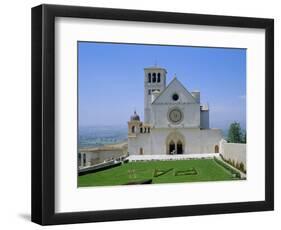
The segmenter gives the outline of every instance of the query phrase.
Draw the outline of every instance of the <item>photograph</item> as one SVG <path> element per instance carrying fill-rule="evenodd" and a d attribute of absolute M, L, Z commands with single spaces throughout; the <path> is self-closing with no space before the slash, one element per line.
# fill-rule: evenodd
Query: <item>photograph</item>
<path fill-rule="evenodd" d="M 246 88 L 246 64 L 247 48 L 206 47 L 148 44 L 110 43 L 90 41 L 77 41 L 77 82 L 78 88 L 77 103 L 78 126 L 77 141 L 77 187 L 105 186 L 200 182 L 239 181 L 247 179 L 247 161 L 246 142 L 247 137 L 246 104 L 247 95 Z"/>
<path fill-rule="evenodd" d="M 41 225 L 74 224 L 96 222 L 109 222 L 160 218 L 171 219 L 175 217 L 212 215 L 212 220 L 219 214 L 245 213 L 244 217 L 250 225 L 248 212 L 274 211 L 274 21 L 273 17 L 253 10 L 239 14 L 234 10 L 228 13 L 210 14 L 182 7 L 176 12 L 173 7 L 160 9 L 157 3 L 153 8 L 151 0 L 146 8 L 141 9 L 123 5 L 119 8 L 107 7 L 44 4 L 33 6 L 31 10 L 31 127 L 31 190 L 31 221 Z M 230 221 L 224 221 L 224 226 Z"/>

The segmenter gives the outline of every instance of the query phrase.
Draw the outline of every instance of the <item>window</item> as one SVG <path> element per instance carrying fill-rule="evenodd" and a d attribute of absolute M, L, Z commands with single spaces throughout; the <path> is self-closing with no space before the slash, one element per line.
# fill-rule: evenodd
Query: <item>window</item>
<path fill-rule="evenodd" d="M 160 82 L 160 78 L 161 74 L 159 72 L 157 75 L 157 82 L 159 83 Z"/>
<path fill-rule="evenodd" d="M 143 133 L 143 128 L 141 126 L 140 131 L 140 133 Z"/>
<path fill-rule="evenodd" d="M 149 88 L 148 93 L 148 95 L 151 95 L 151 90 Z"/>
<path fill-rule="evenodd" d="M 133 133 L 135 133 L 135 126 L 132 126 L 131 131 Z"/>
<path fill-rule="evenodd" d="M 169 144 L 169 154 L 175 154 L 176 148 L 175 149 L 175 144 L 173 140 L 171 140 Z"/>
<path fill-rule="evenodd" d="M 153 73 L 152 82 L 155 83 L 156 81 L 156 73 Z"/>
<path fill-rule="evenodd" d="M 172 98 L 175 102 L 176 101 L 179 99 L 179 95 L 176 93 L 175 92 L 172 96 Z"/>
<path fill-rule="evenodd" d="M 151 73 L 149 73 L 148 76 L 148 82 L 151 83 Z"/>
<path fill-rule="evenodd" d="M 78 153 L 78 165 L 81 166 L 81 153 Z"/>
<path fill-rule="evenodd" d="M 150 133 L 150 128 L 148 128 L 148 133 Z"/>
<path fill-rule="evenodd" d="M 86 154 L 83 154 L 83 166 L 86 166 Z"/>
<path fill-rule="evenodd" d="M 177 154 L 183 154 L 183 146 L 181 141 L 178 141 L 177 144 Z"/>

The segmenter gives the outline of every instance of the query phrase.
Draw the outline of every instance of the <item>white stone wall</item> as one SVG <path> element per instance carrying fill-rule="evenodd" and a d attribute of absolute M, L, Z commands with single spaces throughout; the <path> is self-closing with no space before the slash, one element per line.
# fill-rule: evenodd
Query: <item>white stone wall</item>
<path fill-rule="evenodd" d="M 200 103 L 200 91 L 195 91 L 190 93 L 186 89 L 175 77 L 166 88 L 166 70 L 161 68 L 154 67 L 145 69 L 144 94 L 144 122 L 151 125 L 151 133 L 139 133 L 137 132 L 133 135 L 129 135 L 128 140 L 128 151 L 130 155 L 138 155 L 142 152 L 143 155 L 163 155 L 169 153 L 168 148 L 171 138 L 175 138 L 176 143 L 179 139 L 183 144 L 183 154 L 210 153 L 220 152 L 219 145 L 222 138 L 222 134 L 220 130 L 216 129 L 209 129 L 209 113 L 208 108 L 201 112 Z M 169 120 L 169 112 L 173 109 L 177 109 L 181 110 L 183 117 L 180 123 L 175 124 Z M 156 72 L 161 74 L 161 82 L 157 83 L 149 83 L 148 80 L 149 74 Z M 152 92 L 153 89 L 159 89 L 159 96 Z M 151 101 L 151 96 L 154 95 L 155 100 Z M 181 149 L 179 143 L 176 148 Z M 178 97 L 174 98 L 175 93 Z"/>
<path fill-rule="evenodd" d="M 205 111 L 201 111 L 200 114 L 200 127 L 204 129 L 209 129 L 209 110 L 203 110 Z"/>
<path fill-rule="evenodd" d="M 128 153 L 133 155 L 140 154 L 140 148 L 143 148 L 143 154 L 151 154 L 151 142 L 150 133 L 140 133 L 135 137 L 129 137 L 128 140 Z"/>
<path fill-rule="evenodd" d="M 199 128 L 200 126 L 200 105 L 195 103 L 183 104 L 178 104 L 174 103 L 174 104 L 170 103 L 172 104 L 153 104 L 152 107 L 152 115 L 151 119 L 152 121 L 152 125 L 156 128 L 178 127 L 195 128 Z M 173 108 L 178 108 L 182 111 L 183 115 L 183 119 L 179 124 L 175 125 L 171 122 L 170 122 L 168 118 L 168 115 L 169 111 Z"/>
<path fill-rule="evenodd" d="M 83 152 L 79 153 L 81 154 L 81 159 L 80 163 L 78 160 L 78 166 L 82 166 L 84 167 L 86 166 L 90 166 L 91 164 L 91 158 L 89 153 L 85 152 Z M 84 161 L 85 158 L 85 163 Z"/>
<path fill-rule="evenodd" d="M 166 87 L 166 73 L 167 73 L 165 69 L 156 67 L 153 67 L 149 68 L 145 68 L 144 71 L 144 122 L 146 123 L 150 123 L 151 121 L 151 109 L 152 95 L 152 91 L 156 89 L 160 91 L 161 93 Z M 154 82 L 156 83 L 150 82 L 148 80 L 148 76 L 149 72 L 150 74 L 157 73 L 155 74 L 161 73 L 160 82 Z M 149 92 L 150 90 L 151 94 L 149 95 L 148 91 Z"/>
<path fill-rule="evenodd" d="M 174 78 L 161 94 L 157 97 L 153 103 L 154 104 L 163 104 L 170 103 L 181 104 L 196 103 L 196 101 L 192 94 L 188 92 L 182 84 L 175 78 Z M 177 101 L 174 101 L 172 98 L 173 94 L 177 93 L 179 97 Z"/>
<path fill-rule="evenodd" d="M 211 129 L 201 130 L 197 128 L 196 129 L 182 128 L 159 128 L 155 129 L 151 129 L 151 133 L 147 134 L 139 134 L 134 138 L 128 138 L 128 151 L 130 155 L 138 155 L 140 151 L 138 150 L 143 147 L 143 154 L 156 155 L 167 154 L 167 140 L 168 136 L 172 133 L 178 133 L 183 136 L 184 140 L 184 154 L 203 153 L 215 153 L 215 146 L 219 144 L 222 139 L 222 135 L 220 129 Z"/>
<path fill-rule="evenodd" d="M 225 141 L 221 141 L 221 145 L 220 143 L 221 149 L 221 153 L 225 159 L 229 160 L 230 159 L 240 163 L 241 161 L 244 165 L 246 169 L 246 144 L 234 143 L 228 143 Z"/>
<path fill-rule="evenodd" d="M 213 159 L 215 157 L 219 158 L 220 157 L 219 153 L 207 153 L 203 154 L 190 154 L 172 155 L 131 155 L 128 157 L 129 161 L 139 161 L 148 160 L 146 161 L 153 160 L 179 160 L 198 159 L 202 159 L 202 157 L 209 159 Z"/>
<path fill-rule="evenodd" d="M 124 155 L 125 154 L 127 153 L 122 150 L 99 150 L 101 151 L 89 152 L 80 152 L 81 154 L 81 162 L 79 166 L 90 166 L 97 163 L 110 160 L 110 159 L 114 159 Z M 83 155 L 87 156 L 86 157 L 86 163 L 87 164 L 83 165 Z"/>
<path fill-rule="evenodd" d="M 191 92 L 191 93 L 194 98 L 196 102 L 196 103 L 200 104 L 200 92 L 198 91 L 195 91 Z"/>

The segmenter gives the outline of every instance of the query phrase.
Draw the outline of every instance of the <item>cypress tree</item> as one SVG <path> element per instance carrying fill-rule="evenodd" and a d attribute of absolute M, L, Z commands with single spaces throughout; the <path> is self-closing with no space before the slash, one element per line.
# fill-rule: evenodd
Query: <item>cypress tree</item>
<path fill-rule="evenodd" d="M 230 143 L 243 143 L 243 137 L 242 137 L 243 135 L 240 125 L 238 122 L 235 122 L 231 124 L 228 132 L 228 140 L 226 140 Z"/>

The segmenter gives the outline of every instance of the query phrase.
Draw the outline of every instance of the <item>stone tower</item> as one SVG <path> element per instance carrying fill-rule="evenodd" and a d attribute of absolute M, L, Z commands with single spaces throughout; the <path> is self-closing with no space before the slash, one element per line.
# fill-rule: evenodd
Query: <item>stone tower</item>
<path fill-rule="evenodd" d="M 149 67 L 144 69 L 144 122 L 147 123 L 151 123 L 151 105 L 153 98 L 153 94 L 155 97 L 154 91 L 158 91 L 157 93 L 158 95 L 165 89 L 166 85 L 166 77 L 167 71 L 163 68 L 155 66 L 153 67 Z"/>

